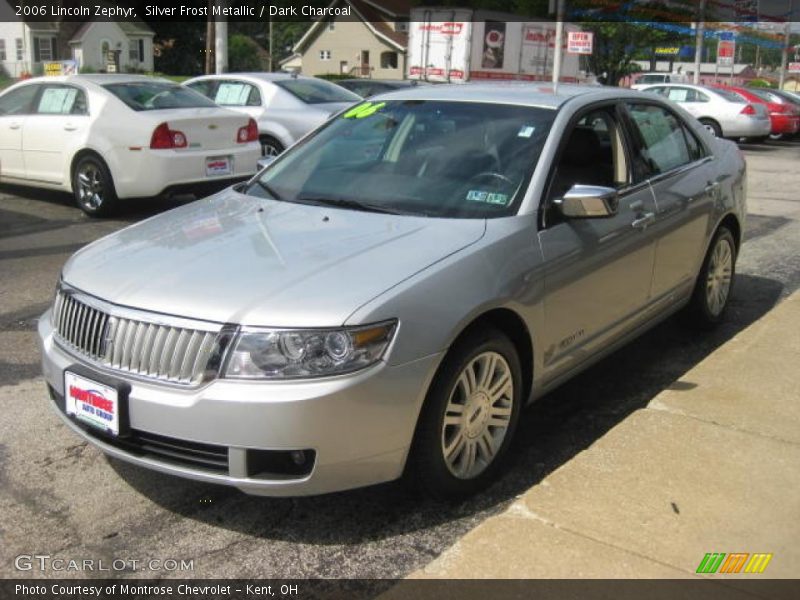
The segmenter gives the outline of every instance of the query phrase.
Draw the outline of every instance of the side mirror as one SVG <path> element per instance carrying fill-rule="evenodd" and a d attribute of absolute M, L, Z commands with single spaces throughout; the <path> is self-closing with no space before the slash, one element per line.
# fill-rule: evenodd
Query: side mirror
<path fill-rule="evenodd" d="M 561 198 L 554 201 L 562 215 L 567 218 L 602 218 L 614 216 L 617 212 L 618 206 L 618 194 L 616 189 L 600 186 L 576 184 Z"/>
<path fill-rule="evenodd" d="M 257 167 L 259 171 L 263 170 L 265 168 L 275 160 L 276 156 L 264 156 L 257 160 Z"/>

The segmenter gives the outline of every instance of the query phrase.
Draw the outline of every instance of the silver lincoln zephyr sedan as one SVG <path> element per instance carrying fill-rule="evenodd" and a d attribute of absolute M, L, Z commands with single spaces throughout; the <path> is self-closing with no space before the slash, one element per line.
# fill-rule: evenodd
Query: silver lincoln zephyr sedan
<path fill-rule="evenodd" d="M 681 108 L 658 96 L 617 89 L 561 86 L 478 84 L 418 87 L 375 97 L 341 113 L 275 160 L 249 182 L 134 225 L 82 248 L 64 266 L 53 305 L 39 320 L 44 372 L 53 406 L 68 426 L 107 454 L 147 468 L 265 495 L 319 494 L 407 477 L 435 496 L 456 499 L 481 489 L 499 473 L 523 407 L 629 340 L 680 309 L 699 327 L 711 327 L 723 318 L 730 294 L 745 217 L 746 164 L 734 143 L 714 138 Z"/>

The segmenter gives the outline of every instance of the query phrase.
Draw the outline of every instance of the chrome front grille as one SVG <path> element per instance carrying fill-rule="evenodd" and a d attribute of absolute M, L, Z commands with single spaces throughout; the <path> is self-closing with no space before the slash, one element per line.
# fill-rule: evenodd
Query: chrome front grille
<path fill-rule="evenodd" d="M 145 313 L 133 315 L 116 314 L 113 307 L 81 299 L 74 294 L 59 289 L 53 308 L 53 324 L 58 340 L 68 348 L 93 360 L 110 369 L 152 379 L 182 384 L 195 384 L 203 380 L 210 357 L 214 351 L 220 328 L 210 324 L 202 324 L 207 328 L 202 329 L 177 319 L 173 323 L 165 322 L 163 317 L 150 317 Z"/>

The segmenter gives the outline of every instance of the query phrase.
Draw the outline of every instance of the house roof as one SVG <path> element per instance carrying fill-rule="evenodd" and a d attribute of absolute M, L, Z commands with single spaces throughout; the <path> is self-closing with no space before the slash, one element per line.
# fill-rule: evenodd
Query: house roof
<path fill-rule="evenodd" d="M 154 32 L 144 21 L 133 21 L 129 22 L 123 21 L 113 21 L 126 36 L 155 36 Z M 92 20 L 84 23 L 69 40 L 70 44 L 80 42 L 93 25 L 99 21 Z"/>
<path fill-rule="evenodd" d="M 399 16 L 407 16 L 410 9 L 410 2 L 406 0 L 333 0 L 329 6 L 333 7 L 343 3 L 349 4 L 352 8 L 354 13 L 370 30 L 374 35 L 401 51 L 405 53 L 408 42 L 408 34 L 395 31 L 390 23 L 386 23 L 386 19 L 393 20 Z M 293 48 L 293 52 L 298 53 L 316 36 L 322 26 L 328 20 L 322 19 L 313 23 Z M 401 4 L 406 6 L 404 13 L 395 13 Z M 385 4 L 393 7 L 390 9 L 380 7 Z"/>

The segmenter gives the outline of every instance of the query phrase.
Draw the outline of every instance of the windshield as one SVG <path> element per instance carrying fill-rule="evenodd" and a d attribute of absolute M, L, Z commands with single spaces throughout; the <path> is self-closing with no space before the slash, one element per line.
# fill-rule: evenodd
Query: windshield
<path fill-rule="evenodd" d="M 321 79 L 299 78 L 297 79 L 284 79 L 273 81 L 274 84 L 290 93 L 306 104 L 315 104 L 341 102 L 351 103 L 356 102 L 363 98 L 342 87 Z"/>
<path fill-rule="evenodd" d="M 335 118 L 318 132 L 286 153 L 248 188 L 248 194 L 281 200 L 317 204 L 336 204 L 349 208 L 441 217 L 474 218 L 505 216 L 515 212 L 557 111 L 544 108 L 464 102 L 416 101 L 364 102 Z"/>
<path fill-rule="evenodd" d="M 666 80 L 664 75 L 644 75 L 638 79 L 637 83 L 643 84 L 658 83 L 662 83 Z"/>
<path fill-rule="evenodd" d="M 102 86 L 107 90 L 121 100 L 129 107 L 136 111 L 207 107 L 212 107 L 216 106 L 211 100 L 192 90 L 176 84 L 165 83 L 157 82 L 137 82 L 109 84 Z"/>

